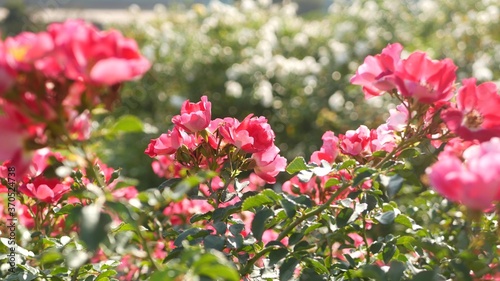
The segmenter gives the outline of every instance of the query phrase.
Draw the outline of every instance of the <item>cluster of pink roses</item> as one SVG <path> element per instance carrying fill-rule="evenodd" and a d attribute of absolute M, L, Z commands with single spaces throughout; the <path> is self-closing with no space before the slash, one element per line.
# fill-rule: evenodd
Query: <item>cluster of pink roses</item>
<path fill-rule="evenodd" d="M 455 81 L 456 77 L 455 72 L 457 68 L 450 59 L 438 60 L 431 60 L 425 52 L 413 52 L 405 59 L 401 59 L 402 46 L 396 43 L 388 45 L 380 54 L 367 57 L 350 81 L 354 84 L 361 85 L 367 98 L 380 95 L 387 92 L 404 102 L 391 112 L 391 116 L 387 123 L 388 128 L 397 131 L 404 131 L 407 137 L 417 130 L 426 131 L 426 137 L 432 138 L 436 137 L 441 141 L 451 141 L 445 145 L 445 151 L 439 155 L 439 161 L 427 170 L 432 187 L 449 199 L 463 204 L 474 209 L 488 209 L 492 202 L 500 200 L 500 185 L 496 179 L 498 158 L 498 150 L 493 148 L 499 145 L 500 129 L 500 98 L 496 84 L 492 82 L 486 82 L 478 85 L 475 78 L 464 79 L 461 86 L 456 90 Z M 366 130 L 355 134 L 357 140 L 368 139 Z M 417 126 L 410 123 L 417 117 L 422 121 Z M 433 142 L 437 145 L 442 142 Z"/>
<path fill-rule="evenodd" d="M 59 142 L 66 142 L 70 139 L 81 141 L 89 138 L 91 130 L 91 110 L 103 104 L 109 108 L 118 97 L 116 92 L 120 83 L 135 78 L 145 73 L 151 65 L 139 52 L 135 41 L 125 37 L 117 31 L 101 31 L 91 24 L 78 20 L 69 20 L 62 23 L 51 23 L 45 31 L 36 33 L 24 32 L 14 37 L 9 37 L 0 42 L 0 123 L 2 130 L 0 137 L 0 162 L 8 161 L 17 168 L 17 174 L 21 175 L 27 171 L 30 160 L 29 150 L 54 145 Z"/>
<path fill-rule="evenodd" d="M 188 100 L 183 103 L 180 114 L 173 117 L 174 128 L 152 140 L 144 152 L 153 158 L 157 156 L 164 157 L 163 161 L 167 160 L 168 155 L 175 155 L 173 159 L 182 167 L 196 170 L 200 168 L 209 169 L 220 172 L 228 162 L 234 171 L 253 170 L 260 177 L 269 183 L 275 183 L 275 177 L 280 171 L 284 171 L 286 164 L 286 159 L 279 155 L 279 150 L 274 143 L 275 135 L 266 118 L 249 115 L 241 122 L 235 118 L 211 119 L 211 104 L 204 95 L 199 103 L 193 103 Z M 252 154 L 248 158 L 246 154 Z"/>

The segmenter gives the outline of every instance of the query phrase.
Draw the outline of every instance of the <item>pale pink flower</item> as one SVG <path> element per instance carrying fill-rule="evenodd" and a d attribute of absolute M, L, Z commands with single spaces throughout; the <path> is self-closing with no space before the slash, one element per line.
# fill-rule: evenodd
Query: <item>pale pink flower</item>
<path fill-rule="evenodd" d="M 389 92 L 396 88 L 394 74 L 395 69 L 397 64 L 400 60 L 400 55 L 403 48 L 399 43 L 390 44 L 383 49 L 381 54 L 366 57 L 363 64 L 358 68 L 355 75 L 351 78 L 350 83 L 363 86 L 363 90 L 366 98 L 378 96 L 385 92 Z"/>
<path fill-rule="evenodd" d="M 445 59 L 440 61 L 430 59 L 426 53 L 422 52 L 414 52 L 406 59 L 399 62 L 395 72 L 396 82 L 397 88 L 403 97 L 408 97 L 423 103 L 430 104 L 439 101 L 447 101 L 453 96 L 454 90 L 454 84 L 456 76 L 455 72 L 457 68 L 451 59 Z"/>
<path fill-rule="evenodd" d="M 500 97 L 495 83 L 491 82 L 482 83 L 476 87 L 476 78 L 471 78 L 462 80 L 463 87 L 459 88 L 456 100 L 456 106 L 443 111 L 441 117 L 445 122 L 448 128 L 457 135 L 466 140 L 473 140 L 486 141 L 494 137 L 500 137 Z"/>
<path fill-rule="evenodd" d="M 389 109 L 390 115 L 386 122 L 388 126 L 389 129 L 398 132 L 402 131 L 406 128 L 409 117 L 409 113 L 407 108 L 404 104 L 400 104 L 394 109 Z"/>
<path fill-rule="evenodd" d="M 396 139 L 393 130 L 389 129 L 388 124 L 382 124 L 375 130 L 371 130 L 371 152 L 380 151 L 385 151 L 389 152 L 393 150 L 396 146 Z"/>
<path fill-rule="evenodd" d="M 286 167 L 287 161 L 284 157 L 278 155 L 279 149 L 275 146 L 271 146 L 268 150 L 261 152 L 253 153 L 251 158 L 255 160 L 256 165 L 254 169 L 255 174 L 267 182 L 267 183 L 274 184 L 276 181 L 275 177 L 280 173 L 278 172 L 284 171 Z"/>
<path fill-rule="evenodd" d="M 87 110 L 79 114 L 74 110 L 70 110 L 68 114 L 69 116 L 69 120 L 68 124 L 69 132 L 74 136 L 76 140 L 80 141 L 89 140 L 92 128 L 92 122 L 90 112 Z"/>
<path fill-rule="evenodd" d="M 452 201 L 461 203 L 472 209 L 481 210 L 489 209 L 494 201 L 500 200 L 500 179 L 498 175 L 500 171 L 500 138 L 492 138 L 490 141 L 471 146 L 464 151 L 463 156 L 464 162 L 457 156 L 449 152 L 441 153 L 437 162 L 430 167 L 426 171 L 429 176 L 431 186 L 442 195 Z"/>
<path fill-rule="evenodd" d="M 211 104 L 206 96 L 202 96 L 200 102 L 196 103 L 191 103 L 188 99 L 182 104 L 180 115 L 177 115 L 172 118 L 172 122 L 178 126 L 181 127 L 187 131 L 192 133 L 200 131 L 208 127 L 211 121 Z"/>

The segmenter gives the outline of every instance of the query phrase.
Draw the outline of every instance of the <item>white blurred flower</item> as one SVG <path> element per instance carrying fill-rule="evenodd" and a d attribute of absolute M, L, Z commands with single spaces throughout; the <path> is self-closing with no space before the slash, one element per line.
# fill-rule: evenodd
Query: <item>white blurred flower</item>
<path fill-rule="evenodd" d="M 237 98 L 240 98 L 242 94 L 243 90 L 242 86 L 238 82 L 229 80 L 225 83 L 226 93 L 229 96 Z"/>

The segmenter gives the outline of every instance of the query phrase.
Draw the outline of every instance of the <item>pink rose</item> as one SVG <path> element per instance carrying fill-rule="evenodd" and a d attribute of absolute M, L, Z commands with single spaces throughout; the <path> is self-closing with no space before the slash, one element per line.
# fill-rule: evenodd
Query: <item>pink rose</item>
<path fill-rule="evenodd" d="M 396 88 L 394 74 L 395 68 L 400 59 L 400 55 L 403 48 L 399 43 L 390 44 L 385 48 L 383 49 L 381 54 L 366 57 L 363 64 L 358 68 L 355 75 L 351 78 L 350 83 L 363 86 L 363 90 L 366 98 L 377 96 L 379 96 L 384 92 L 388 92 Z"/>
<path fill-rule="evenodd" d="M 33 69 L 33 66 L 37 60 L 49 56 L 55 46 L 50 35 L 46 32 L 35 33 L 29 32 L 23 32 L 14 37 L 8 37 L 5 41 L 5 46 L 7 54 L 6 61 L 13 69 L 20 71 L 29 71 Z"/>
<path fill-rule="evenodd" d="M 332 131 L 327 131 L 322 135 L 323 144 L 319 151 L 315 151 L 311 156 L 310 162 L 317 164 L 321 164 L 321 160 L 325 160 L 329 163 L 334 163 L 338 154 L 338 150 L 339 140 Z"/>
<path fill-rule="evenodd" d="M 407 97 L 411 97 L 416 100 L 423 103 L 430 104 L 439 101 L 447 101 L 452 97 L 454 90 L 454 84 L 456 76 L 455 72 L 457 68 L 451 59 L 445 59 L 440 61 L 430 59 L 426 53 L 422 52 L 413 52 L 407 59 L 400 61 L 396 69 L 395 74 L 397 87 L 402 96 Z"/>
<path fill-rule="evenodd" d="M 182 145 L 186 143 L 190 144 L 191 139 L 183 130 L 175 126 L 174 129 L 168 131 L 167 133 L 160 135 L 160 137 L 156 139 L 152 139 L 149 144 L 145 151 L 146 154 L 152 157 L 159 155 L 167 155 L 175 153 L 178 148 Z"/>
<path fill-rule="evenodd" d="M 122 34 L 116 30 L 108 31 L 100 31 L 92 25 L 80 20 L 69 20 L 63 23 L 54 23 L 48 26 L 48 31 L 54 41 L 55 49 L 53 54 L 38 62 L 37 68 L 49 76 L 55 76 L 62 72 L 68 78 L 72 80 L 82 80 L 110 86 L 119 83 L 130 80 L 143 74 L 150 68 L 150 64 L 139 52 L 138 47 L 135 41 L 128 38 L 124 38 Z"/>
<path fill-rule="evenodd" d="M 395 108 L 397 109 L 389 109 L 390 115 L 386 122 L 388 126 L 389 129 L 398 132 L 402 131 L 406 128 L 409 117 L 409 113 L 407 108 L 404 104 L 400 104 Z"/>
<path fill-rule="evenodd" d="M 458 91 L 456 106 L 443 111 L 441 117 L 445 122 L 448 128 L 457 135 L 466 140 L 473 140 L 486 141 L 494 137 L 500 137 L 500 97 L 496 85 L 492 82 L 483 83 L 476 87 L 476 78 L 472 78 L 461 81 L 463 85 Z"/>
<path fill-rule="evenodd" d="M 342 153 L 354 156 L 358 155 L 362 155 L 371 154 L 370 148 L 371 134 L 370 130 L 366 126 L 362 125 L 356 130 L 348 130 L 345 135 L 340 134 L 339 137 L 340 145 L 340 149 Z"/>
<path fill-rule="evenodd" d="M 0 135 L 0 163 L 4 162 L 8 162 L 8 166 L 14 167 L 16 176 L 19 179 L 28 172 L 31 162 L 31 156 L 28 152 L 24 150 L 24 144 L 26 135 L 16 121 L 16 120 L 7 116 L 0 116 L 0 128 L 2 128 Z"/>
<path fill-rule="evenodd" d="M 240 124 L 236 119 L 228 118 L 224 119 L 225 123 L 220 128 L 220 132 L 226 142 L 232 144 L 248 153 L 262 152 L 267 150 L 273 146 L 275 136 L 271 126 L 267 123 L 267 119 L 264 117 L 253 117 L 250 113 Z"/>
<path fill-rule="evenodd" d="M 272 146 L 267 150 L 263 152 L 254 153 L 251 158 L 255 160 L 256 166 L 254 167 L 254 171 L 257 175 L 268 183 L 273 184 L 277 181 L 275 178 L 279 172 L 284 171 L 286 167 L 287 162 L 285 158 L 278 155 L 279 150 L 276 146 Z"/>
<path fill-rule="evenodd" d="M 464 151 L 463 156 L 464 162 L 455 154 L 448 152 L 441 153 L 437 162 L 426 170 L 429 177 L 431 186 L 440 194 L 452 201 L 461 203 L 472 209 L 481 210 L 489 209 L 494 201 L 500 200 L 500 179 L 498 175 L 500 172 L 500 164 L 497 159 L 500 159 L 500 138 L 492 138 L 490 141 L 471 146 Z"/>
<path fill-rule="evenodd" d="M 208 127 L 211 121 L 211 102 L 209 102 L 207 96 L 202 96 L 200 102 L 196 103 L 191 103 L 188 99 L 184 102 L 181 108 L 181 114 L 177 115 L 172 118 L 172 122 L 178 126 L 184 129 L 188 132 L 197 132 L 203 130 Z"/>
<path fill-rule="evenodd" d="M 70 186 L 65 183 L 61 183 L 59 179 L 48 179 L 41 177 L 37 177 L 33 182 L 21 185 L 19 188 L 19 191 L 34 199 L 42 201 L 51 204 L 58 202 L 66 192 L 70 191 Z"/>

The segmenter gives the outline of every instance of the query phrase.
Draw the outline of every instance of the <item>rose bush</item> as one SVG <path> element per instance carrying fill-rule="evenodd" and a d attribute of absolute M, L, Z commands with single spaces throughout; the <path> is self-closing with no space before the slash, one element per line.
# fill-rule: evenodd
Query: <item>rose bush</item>
<path fill-rule="evenodd" d="M 120 175 L 120 170 L 107 166 L 96 154 L 96 140 L 142 130 L 144 125 L 134 116 L 123 116 L 113 125 L 91 121 L 112 108 L 118 97 L 119 84 L 145 73 L 149 64 L 138 51 L 134 42 L 115 31 L 100 31 L 81 20 L 52 25 L 45 31 L 8 38 L 2 44 L 0 73 L 9 73 L 0 98 L 2 131 L 0 137 L 6 144 L 0 151 L 1 200 L 1 244 L 3 264 L 0 273 L 4 280 L 414 280 L 496 280 L 499 276 L 498 222 L 500 137 L 496 112 L 498 92 L 490 81 L 478 86 L 473 78 L 463 80 L 463 85 L 456 85 L 456 67 L 450 58 L 436 60 L 421 50 L 402 56 L 403 45 L 389 44 L 379 55 L 368 57 L 351 79 L 368 97 L 386 95 L 399 102 L 384 124 L 372 129 L 364 125 L 337 135 L 332 131 L 324 131 L 321 148 L 311 154 L 309 162 L 301 156 L 288 162 L 276 144 L 276 135 L 267 118 L 250 114 L 242 120 L 231 117 L 213 118 L 212 111 L 217 105 L 204 96 L 198 101 L 183 101 L 179 114 L 171 118 L 172 128 L 150 140 L 143 152 L 151 158 L 154 172 L 165 180 L 159 187 L 138 191 L 135 182 Z M 277 176 L 285 170 L 290 176 L 282 182 Z M 108 69 L 121 69 L 107 76 Z"/>

